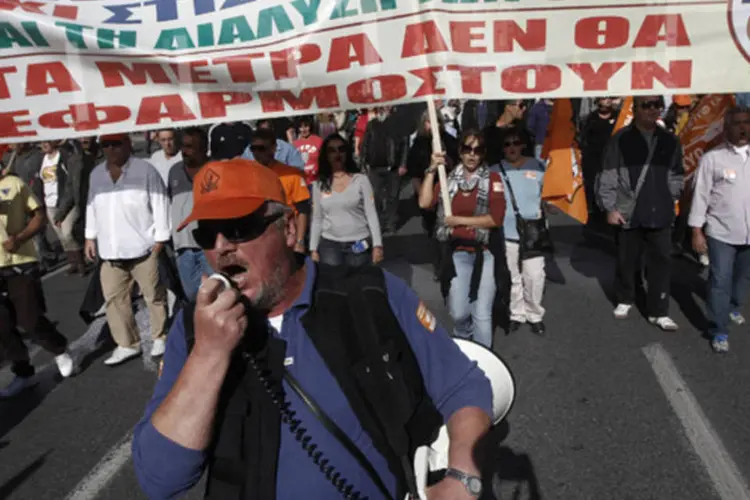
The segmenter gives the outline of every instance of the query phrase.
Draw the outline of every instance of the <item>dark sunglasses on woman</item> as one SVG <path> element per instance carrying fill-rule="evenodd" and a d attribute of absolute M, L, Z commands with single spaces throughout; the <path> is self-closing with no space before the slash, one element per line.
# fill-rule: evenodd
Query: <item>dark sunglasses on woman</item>
<path fill-rule="evenodd" d="M 462 145 L 460 149 L 461 154 L 470 154 L 472 153 L 476 155 L 480 155 L 484 154 L 485 150 L 484 146 L 481 146 L 473 147 L 469 145 Z"/>
<path fill-rule="evenodd" d="M 504 147 L 520 146 L 523 144 L 522 141 L 518 140 L 513 140 L 515 141 L 509 141 L 504 143 Z"/>
<path fill-rule="evenodd" d="M 255 239 L 261 236 L 269 226 L 281 218 L 284 214 L 277 214 L 269 216 L 261 215 L 254 213 L 247 216 L 235 219 L 209 220 L 204 220 L 198 221 L 198 226 L 192 233 L 195 240 L 199 247 L 205 250 L 210 250 L 214 248 L 219 233 L 230 242 L 236 244 L 244 243 Z"/>

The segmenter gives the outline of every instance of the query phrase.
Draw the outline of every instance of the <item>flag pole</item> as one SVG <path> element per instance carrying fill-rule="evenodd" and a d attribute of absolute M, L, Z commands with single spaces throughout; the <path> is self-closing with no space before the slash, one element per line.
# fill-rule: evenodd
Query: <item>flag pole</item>
<path fill-rule="evenodd" d="M 439 152 L 443 152 L 440 136 L 440 128 L 434 99 L 429 99 L 427 102 L 429 119 L 431 127 L 432 139 L 432 149 L 433 153 Z M 444 164 L 440 164 L 437 169 L 441 196 L 443 204 L 444 213 L 446 217 L 452 216 L 452 209 L 451 202 L 448 190 L 446 169 Z"/>

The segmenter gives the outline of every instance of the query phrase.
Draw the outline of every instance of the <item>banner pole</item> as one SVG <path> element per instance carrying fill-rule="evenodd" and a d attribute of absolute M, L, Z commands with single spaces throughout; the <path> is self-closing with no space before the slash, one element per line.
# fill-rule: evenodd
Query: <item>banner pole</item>
<path fill-rule="evenodd" d="M 431 127 L 432 139 L 432 149 L 433 153 L 439 152 L 443 153 L 440 137 L 440 129 L 434 99 L 429 99 L 427 102 L 429 119 Z M 438 176 L 440 188 L 440 192 L 443 204 L 444 212 L 446 217 L 452 216 L 452 209 L 450 197 L 448 191 L 446 169 L 443 163 L 438 166 Z"/>

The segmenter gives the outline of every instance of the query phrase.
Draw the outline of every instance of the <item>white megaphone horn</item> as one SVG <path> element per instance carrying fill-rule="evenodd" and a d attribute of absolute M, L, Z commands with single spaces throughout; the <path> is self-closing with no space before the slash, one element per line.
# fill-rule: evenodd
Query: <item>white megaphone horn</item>
<path fill-rule="evenodd" d="M 478 366 L 485 374 L 491 385 L 493 398 L 492 411 L 492 423 L 496 424 L 502 421 L 508 414 L 514 402 L 515 396 L 515 385 L 513 377 L 503 360 L 491 350 L 478 343 L 468 340 L 455 338 L 454 340 L 464 354 L 470 359 L 476 362 Z M 415 453 L 414 462 L 414 469 L 419 499 L 426 499 L 427 480 L 429 472 L 448 468 L 449 446 L 449 440 L 447 428 L 444 424 L 440 430 L 437 438 L 431 445 L 418 448 Z M 411 498 L 407 495 L 406 500 Z"/>

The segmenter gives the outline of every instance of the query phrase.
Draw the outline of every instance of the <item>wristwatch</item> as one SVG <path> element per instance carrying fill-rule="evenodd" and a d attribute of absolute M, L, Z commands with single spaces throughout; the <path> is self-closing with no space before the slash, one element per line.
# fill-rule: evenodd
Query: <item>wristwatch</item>
<path fill-rule="evenodd" d="M 480 477 L 470 475 L 460 470 L 453 468 L 448 468 L 445 473 L 446 477 L 450 477 L 458 480 L 462 483 L 471 496 L 478 498 L 481 494 L 483 489 L 482 486 L 482 482 Z"/>

